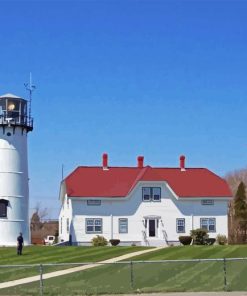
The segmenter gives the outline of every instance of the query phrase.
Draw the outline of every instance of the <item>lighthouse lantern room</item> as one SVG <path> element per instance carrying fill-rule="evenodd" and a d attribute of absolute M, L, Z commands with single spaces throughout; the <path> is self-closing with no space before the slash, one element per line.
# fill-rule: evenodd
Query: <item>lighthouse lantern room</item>
<path fill-rule="evenodd" d="M 29 197 L 27 143 L 27 136 L 28 132 L 33 130 L 33 120 L 30 116 L 30 112 L 28 112 L 28 101 L 12 94 L 7 94 L 0 96 L 0 245 L 5 245 L 7 246 L 16 245 L 16 239 L 20 232 L 23 234 L 24 241 L 25 245 L 30 243 L 29 224 Z"/>

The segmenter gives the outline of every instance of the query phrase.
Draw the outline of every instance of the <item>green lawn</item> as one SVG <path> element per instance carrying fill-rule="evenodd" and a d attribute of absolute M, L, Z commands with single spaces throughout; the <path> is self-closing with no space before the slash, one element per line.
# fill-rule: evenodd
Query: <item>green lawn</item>
<path fill-rule="evenodd" d="M 186 259 L 219 258 L 238 258 L 247 257 L 247 245 L 228 245 L 222 246 L 216 245 L 214 246 L 192 246 L 172 247 L 160 250 L 160 251 L 150 253 L 145 255 L 145 254 L 137 257 L 133 257 L 132 260 L 167 260 Z"/>
<path fill-rule="evenodd" d="M 117 264 L 104 266 L 59 277 L 50 279 L 44 281 L 44 295 L 94 295 L 104 293 L 120 293 L 141 292 L 182 291 L 219 291 L 224 289 L 224 271 L 222 262 L 208 262 L 186 263 L 133 263 L 133 269 L 131 274 L 131 264 L 121 265 Z M 132 260 L 148 260 L 146 261 L 173 259 L 227 258 L 240 257 L 247 257 L 247 246 L 200 246 L 172 247 L 133 258 Z M 247 290 L 246 273 L 247 275 L 247 261 L 240 261 L 236 262 L 227 262 L 226 268 L 227 282 L 227 290 Z M 39 291 L 39 282 L 13 288 L 0 290 L 0 295 L 37 295 Z M 98 248 L 95 250 L 104 256 L 101 252 L 108 252 L 108 248 Z M 116 252 L 122 248 L 116 247 Z M 89 248 L 88 252 L 96 248 Z M 63 252 L 67 252 L 66 247 Z M 133 280 L 131 285 L 131 279 Z"/>
<path fill-rule="evenodd" d="M 10 247 L 0 247 L 0 265 L 17 264 L 27 264 L 62 263 L 67 262 L 71 263 L 78 262 L 95 262 L 105 260 L 114 257 L 120 256 L 128 253 L 147 249 L 144 247 L 80 247 L 72 247 L 74 246 L 66 247 L 42 246 L 30 246 L 23 248 L 23 256 L 16 256 L 16 248 Z"/>
<path fill-rule="evenodd" d="M 146 248 L 143 247 L 76 247 L 65 247 L 43 246 L 30 246 L 24 248 L 22 256 L 16 256 L 16 248 L 10 247 L 0 248 L 0 282 L 3 282 L 21 278 L 30 276 L 35 275 L 39 272 L 39 267 L 29 267 L 25 268 L 21 267 L 16 268 L 1 268 L 1 265 L 35 264 L 56 263 L 67 263 L 96 262 L 123 255 L 132 252 L 138 251 Z M 54 271 L 65 267 L 45 267 L 45 272 Z"/>

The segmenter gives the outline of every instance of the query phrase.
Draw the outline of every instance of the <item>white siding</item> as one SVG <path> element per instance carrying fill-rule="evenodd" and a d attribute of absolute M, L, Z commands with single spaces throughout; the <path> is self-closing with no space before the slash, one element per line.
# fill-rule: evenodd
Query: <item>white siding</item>
<path fill-rule="evenodd" d="M 20 127 L 16 127 L 14 133 L 12 127 L 6 127 L 4 131 L 1 127 L 0 134 L 0 199 L 4 199 L 9 201 L 9 204 L 7 208 L 7 218 L 0 218 L 0 245 L 11 246 L 16 246 L 16 239 L 20 232 L 22 232 L 25 245 L 30 244 L 29 221 L 29 195 L 28 172 L 27 136 L 27 132 Z M 6 135 L 10 132 L 10 136 Z"/>
<path fill-rule="evenodd" d="M 64 240 L 68 240 L 69 234 L 65 234 L 66 228 L 66 218 L 69 217 L 71 222 L 70 232 L 73 242 L 83 243 L 90 242 L 93 237 L 98 234 L 87 234 L 85 229 L 86 225 L 86 218 L 102 218 L 103 224 L 102 235 L 109 240 L 112 238 L 119 239 L 123 243 L 134 243 L 154 245 L 166 243 L 166 239 L 169 241 L 178 241 L 179 235 L 189 235 L 191 229 L 195 229 L 200 227 L 200 218 L 207 217 L 216 219 L 216 233 L 209 233 L 210 237 L 215 237 L 218 233 L 227 235 L 227 209 L 228 201 L 225 199 L 214 199 L 214 205 L 201 205 L 201 199 L 197 198 L 183 199 L 177 199 L 171 191 L 165 182 L 139 182 L 135 189 L 131 193 L 128 197 L 116 199 L 106 198 L 101 198 L 101 206 L 87 206 L 87 198 L 72 198 L 70 209 L 67 209 L 66 198 L 65 199 L 64 208 L 59 216 L 64 217 L 63 228 L 63 234 L 59 237 Z M 151 187 L 161 187 L 161 202 L 142 202 L 142 187 Z M 158 221 L 156 231 L 156 237 L 147 237 L 148 242 L 144 242 L 143 231 L 148 235 L 148 226 L 145 230 L 144 221 L 146 216 L 156 216 Z M 185 218 L 185 234 L 176 233 L 176 218 Z M 119 218 L 128 218 L 128 233 L 119 233 Z"/>
<path fill-rule="evenodd" d="M 71 199 L 66 196 L 68 195 L 65 195 L 62 200 L 62 205 L 59 217 L 59 240 L 62 241 L 68 241 L 69 239 L 69 234 L 71 233 L 72 223 L 71 225 L 72 217 L 72 206 Z M 69 232 L 67 232 L 67 220 L 68 218 L 70 223 L 69 228 Z M 62 220 L 62 226 L 61 223 L 61 218 Z M 62 233 L 61 231 L 62 229 Z"/>

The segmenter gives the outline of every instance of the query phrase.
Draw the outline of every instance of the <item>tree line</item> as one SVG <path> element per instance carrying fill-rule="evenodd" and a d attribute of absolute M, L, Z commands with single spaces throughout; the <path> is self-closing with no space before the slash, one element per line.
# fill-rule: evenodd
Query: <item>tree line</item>
<path fill-rule="evenodd" d="M 246 168 L 241 170 L 232 172 L 226 175 L 225 178 L 229 185 L 232 191 L 234 198 L 229 204 L 228 219 L 228 237 L 229 243 L 235 244 L 240 243 L 247 243 L 247 205 L 246 192 L 247 176 L 247 172 Z"/>

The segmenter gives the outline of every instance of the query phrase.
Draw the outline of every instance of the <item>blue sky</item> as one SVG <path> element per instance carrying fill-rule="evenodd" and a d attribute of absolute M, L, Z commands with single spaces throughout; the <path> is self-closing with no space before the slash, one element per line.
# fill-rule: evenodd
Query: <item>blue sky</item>
<path fill-rule="evenodd" d="M 37 88 L 33 96 L 33 115 L 35 122 L 35 129 L 29 136 L 30 197 L 32 207 L 39 201 L 50 210 L 50 216 L 55 217 L 59 208 L 58 196 L 62 163 L 66 175 L 79 165 L 100 165 L 102 152 L 108 152 L 110 165 L 129 166 L 136 165 L 136 157 L 143 154 L 147 165 L 177 167 L 179 155 L 186 154 L 186 164 L 191 167 L 206 167 L 221 175 L 233 170 L 246 167 L 247 159 L 246 119 L 247 101 L 247 1 L 158 1 L 102 0 L 98 1 L 0 1 L 1 20 L 0 33 L 0 94 L 10 92 L 27 98 L 23 83 L 28 82 L 30 70 Z"/>

